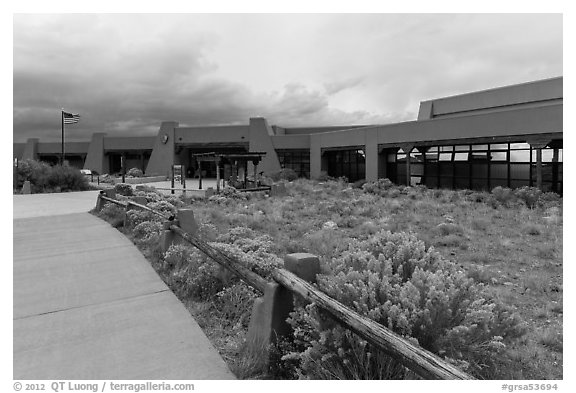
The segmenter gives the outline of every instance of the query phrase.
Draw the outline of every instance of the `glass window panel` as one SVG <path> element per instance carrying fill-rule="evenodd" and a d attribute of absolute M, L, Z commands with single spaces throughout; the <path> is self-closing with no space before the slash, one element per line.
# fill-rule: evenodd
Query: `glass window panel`
<path fill-rule="evenodd" d="M 468 161 L 468 159 L 469 153 L 463 153 L 459 152 L 461 153 L 455 153 L 454 156 L 454 161 Z"/>
<path fill-rule="evenodd" d="M 469 182 L 470 184 L 470 180 L 468 177 L 464 178 L 461 178 L 458 177 L 454 178 L 454 188 L 461 189 L 467 189 L 470 187 Z"/>
<path fill-rule="evenodd" d="M 456 151 L 469 151 L 470 149 L 470 145 L 456 145 L 455 148 Z"/>
<path fill-rule="evenodd" d="M 438 179 L 435 177 L 433 177 L 427 176 L 424 181 L 424 184 L 429 188 L 434 188 L 438 187 Z"/>
<path fill-rule="evenodd" d="M 432 146 L 428 148 L 427 152 L 429 153 L 438 152 L 438 146 Z"/>
<path fill-rule="evenodd" d="M 452 188 L 453 184 L 453 178 L 451 177 L 441 177 L 440 180 L 440 188 Z"/>
<path fill-rule="evenodd" d="M 453 164 L 450 162 L 441 162 L 437 165 L 439 165 L 440 176 L 452 176 L 453 174 Z"/>
<path fill-rule="evenodd" d="M 438 161 L 438 154 L 437 152 L 429 153 L 430 152 L 426 153 L 426 160 L 429 161 Z"/>
<path fill-rule="evenodd" d="M 507 143 L 504 143 L 500 144 L 490 144 L 490 150 L 508 150 L 508 145 Z"/>
<path fill-rule="evenodd" d="M 492 189 L 498 186 L 503 187 L 508 187 L 508 181 L 505 179 L 497 179 L 491 178 L 490 181 L 490 188 Z"/>
<path fill-rule="evenodd" d="M 400 176 L 405 177 L 406 173 L 406 165 L 404 164 L 397 164 L 397 174 L 400 178 Z"/>
<path fill-rule="evenodd" d="M 473 178 L 471 182 L 472 183 L 471 187 L 473 190 L 477 190 L 481 191 L 484 190 L 488 190 L 488 180 L 486 179 L 477 179 Z"/>
<path fill-rule="evenodd" d="M 423 162 L 423 154 L 418 152 L 414 150 L 411 154 L 410 152 L 411 160 L 413 162 Z"/>
<path fill-rule="evenodd" d="M 426 172 L 427 176 L 437 176 L 438 172 L 438 164 L 436 163 L 431 163 L 427 162 L 426 165 Z"/>
<path fill-rule="evenodd" d="M 472 150 L 488 150 L 488 145 L 486 144 L 482 144 L 478 145 L 472 145 Z"/>
<path fill-rule="evenodd" d="M 406 159 L 406 154 L 397 154 L 397 161 L 405 161 Z"/>
<path fill-rule="evenodd" d="M 513 150 L 515 151 L 510 151 L 510 162 L 530 162 L 530 151 L 528 150 Z"/>
<path fill-rule="evenodd" d="M 493 161 L 507 161 L 507 152 L 502 151 L 500 152 L 495 152 L 491 151 L 490 154 L 490 160 Z"/>
<path fill-rule="evenodd" d="M 454 163 L 454 167 L 455 173 L 454 171 L 455 176 L 457 176 L 468 177 L 470 172 L 470 164 L 461 162 L 456 162 Z"/>
<path fill-rule="evenodd" d="M 453 146 L 440 146 L 440 151 L 445 152 L 449 152 L 453 151 Z"/>
<path fill-rule="evenodd" d="M 474 152 L 472 153 L 471 154 L 471 160 L 488 160 L 488 152 Z"/>
<path fill-rule="evenodd" d="M 410 185 L 413 186 L 420 185 L 422 182 L 422 178 L 419 176 L 411 176 L 410 181 Z"/>
<path fill-rule="evenodd" d="M 559 162 L 563 162 L 563 149 L 559 149 L 558 156 L 558 160 Z"/>
<path fill-rule="evenodd" d="M 528 180 L 510 180 L 510 188 L 517 188 L 525 186 L 529 186 L 530 184 Z"/>
<path fill-rule="evenodd" d="M 472 177 L 488 178 L 488 164 L 472 164 Z"/>
<path fill-rule="evenodd" d="M 531 146 L 527 143 L 510 143 L 510 149 L 529 149 L 530 147 Z"/>
<path fill-rule="evenodd" d="M 553 149 L 542 149 L 542 162 L 552 162 L 553 158 Z M 532 152 L 532 161 L 533 163 L 537 162 L 537 149 L 533 149 Z"/>
<path fill-rule="evenodd" d="M 451 161 L 452 159 L 452 153 L 440 153 L 439 156 L 439 161 Z"/>
<path fill-rule="evenodd" d="M 529 179 L 530 177 L 530 164 L 510 164 L 510 178 L 513 179 Z"/>
<path fill-rule="evenodd" d="M 506 164 L 491 164 L 490 169 L 490 178 L 506 179 L 508 176 L 508 165 Z"/>
<path fill-rule="evenodd" d="M 396 160 L 396 154 L 388 154 L 387 157 L 387 162 L 395 162 Z"/>
<path fill-rule="evenodd" d="M 422 176 L 424 173 L 424 165 L 422 164 L 411 164 L 410 167 L 410 172 L 412 176 Z"/>
<path fill-rule="evenodd" d="M 399 154 L 405 154 L 405 151 L 401 148 L 396 152 Z"/>

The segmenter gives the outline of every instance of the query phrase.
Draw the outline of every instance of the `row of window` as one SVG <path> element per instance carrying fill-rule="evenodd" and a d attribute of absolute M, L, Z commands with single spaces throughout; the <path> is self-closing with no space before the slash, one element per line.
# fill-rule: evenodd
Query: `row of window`
<path fill-rule="evenodd" d="M 305 149 L 300 150 L 292 149 L 289 150 L 276 150 L 277 155 L 280 163 L 281 168 L 286 168 L 293 169 L 297 173 L 299 177 L 310 178 L 310 151 Z"/>
<path fill-rule="evenodd" d="M 361 149 L 353 149 L 351 150 L 329 151 L 324 154 L 328 164 L 327 172 L 329 176 L 336 177 L 346 177 L 351 183 L 365 178 L 365 152 Z"/>
<path fill-rule="evenodd" d="M 537 150 L 524 143 L 507 143 L 503 144 L 435 146 L 430 148 L 413 149 L 410 153 L 410 176 L 408 181 L 406 159 L 406 152 L 400 150 L 387 152 L 387 177 L 399 184 L 405 184 L 409 181 L 411 185 L 422 184 L 432 188 L 464 188 L 482 190 L 489 190 L 497 186 L 515 188 L 523 186 L 534 186 L 536 182 L 536 173 Z M 548 191 L 562 192 L 562 168 L 563 152 L 561 148 L 547 148 L 542 150 L 542 170 L 543 190 Z"/>

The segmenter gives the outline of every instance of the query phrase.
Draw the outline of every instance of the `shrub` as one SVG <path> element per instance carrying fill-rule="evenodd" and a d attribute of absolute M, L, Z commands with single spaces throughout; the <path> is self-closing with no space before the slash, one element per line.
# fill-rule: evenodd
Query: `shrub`
<path fill-rule="evenodd" d="M 98 213 L 98 216 L 104 219 L 108 222 L 114 227 L 118 227 L 123 225 L 124 217 L 124 213 L 125 211 L 123 207 L 113 203 L 109 202 L 108 201 Z"/>
<path fill-rule="evenodd" d="M 237 282 L 232 285 L 224 288 L 216 294 L 215 301 L 215 305 L 219 315 L 222 318 L 230 325 L 248 328 L 254 299 L 256 299 L 257 294 L 253 288 L 241 282 Z"/>
<path fill-rule="evenodd" d="M 133 194 L 133 190 L 131 185 L 124 183 L 119 183 L 114 185 L 114 190 L 115 190 L 117 194 L 125 196 L 132 196 Z"/>
<path fill-rule="evenodd" d="M 423 347 L 451 361 L 475 375 L 493 377 L 507 343 L 525 332 L 517 316 L 504 306 L 490 299 L 481 284 L 477 284 L 451 262 L 444 259 L 432 249 L 427 249 L 414 235 L 381 231 L 369 240 L 352 243 L 347 252 L 329 262 L 330 274 L 318 275 L 318 285 L 321 290 L 358 312 L 393 330 L 398 334 L 416 341 Z M 310 306 L 298 308 L 291 316 L 290 323 L 294 329 L 294 339 L 298 349 L 286 357 L 300 361 L 301 376 L 308 378 L 323 378 L 330 374 L 350 378 L 405 378 L 405 371 L 386 355 L 377 351 L 339 325 L 330 325 Z"/>
<path fill-rule="evenodd" d="M 525 187 L 518 188 L 514 190 L 514 195 L 525 203 L 527 207 L 531 208 L 535 207 L 539 199 L 542 194 L 541 190 L 535 187 L 523 186 Z"/>
<path fill-rule="evenodd" d="M 491 191 L 491 192 L 495 199 L 499 202 L 504 206 L 510 206 L 510 204 L 516 200 L 516 197 L 513 190 L 509 188 L 498 186 Z"/>
<path fill-rule="evenodd" d="M 147 210 L 136 209 L 132 209 L 127 212 L 127 221 L 130 226 L 135 227 L 139 224 L 150 221 L 156 221 L 160 222 L 160 217 Z"/>
<path fill-rule="evenodd" d="M 353 183 L 352 184 L 352 188 L 358 189 L 362 189 L 363 185 L 366 184 L 366 180 L 365 179 L 361 179 L 359 180 L 358 180 Z"/>
<path fill-rule="evenodd" d="M 89 185 L 87 179 L 83 176 L 79 170 L 73 167 L 56 165 L 52 166 L 40 161 L 32 160 L 24 160 L 19 162 L 17 173 L 17 187 L 21 188 L 25 180 L 29 180 L 31 185 L 31 191 L 34 193 L 80 191 L 89 190 Z"/>
<path fill-rule="evenodd" d="M 220 277 L 220 269 L 218 265 L 210 260 L 198 251 L 182 245 L 171 245 L 169 249 L 164 253 L 163 258 L 165 268 L 169 270 L 169 278 L 179 294 L 188 297 L 198 300 L 204 300 L 213 299 L 215 295 L 223 289 L 224 285 Z"/>
<path fill-rule="evenodd" d="M 142 177 L 143 175 L 143 171 L 137 168 L 131 168 L 126 174 L 127 176 L 136 177 Z"/>
<path fill-rule="evenodd" d="M 368 182 L 363 185 L 362 188 L 364 192 L 377 195 L 384 197 L 388 196 L 390 191 L 396 187 L 390 180 L 386 178 L 382 178 L 374 182 Z"/>
<path fill-rule="evenodd" d="M 562 205 L 562 198 L 560 195 L 553 192 L 545 192 L 540 195 L 540 196 L 538 200 L 538 205 L 546 209 L 563 206 Z"/>
<path fill-rule="evenodd" d="M 177 209 L 174 205 L 169 202 L 165 200 L 160 200 L 156 202 L 151 202 L 147 204 L 147 206 L 154 210 L 164 213 L 167 213 L 171 215 L 176 214 L 177 210 Z"/>
<path fill-rule="evenodd" d="M 298 175 L 293 169 L 289 168 L 284 168 L 279 171 L 275 172 L 269 174 L 269 177 L 274 181 L 278 181 L 282 180 L 291 181 L 298 179 Z"/>
<path fill-rule="evenodd" d="M 139 243 L 156 243 L 159 241 L 162 229 L 162 223 L 155 221 L 145 221 L 136 225 L 133 230 L 133 235 L 137 238 Z"/>

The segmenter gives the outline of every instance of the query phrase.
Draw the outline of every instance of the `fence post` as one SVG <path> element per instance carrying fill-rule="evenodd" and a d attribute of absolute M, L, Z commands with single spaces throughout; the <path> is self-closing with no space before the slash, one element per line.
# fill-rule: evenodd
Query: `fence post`
<path fill-rule="evenodd" d="M 31 185 L 30 181 L 26 180 L 23 185 L 22 190 L 22 194 L 31 194 Z"/>
<path fill-rule="evenodd" d="M 128 221 L 128 212 L 130 209 L 130 202 L 127 202 L 125 206 L 124 217 L 123 223 L 123 227 L 127 227 Z"/>
<path fill-rule="evenodd" d="M 274 344 L 279 337 L 287 335 L 291 332 L 291 328 L 286 321 L 293 309 L 293 296 L 291 291 L 281 285 L 274 283 L 268 283 L 263 296 L 255 300 L 252 311 L 247 338 L 248 348 L 254 353 L 261 353 L 268 361 L 269 348 L 271 344 Z M 301 278 L 311 282 L 316 282 L 316 276 L 320 270 L 319 260 L 317 256 L 305 253 L 287 254 L 284 260 L 285 268 Z"/>
<path fill-rule="evenodd" d="M 169 229 L 171 225 L 176 225 L 186 232 L 192 235 L 196 235 L 198 232 L 198 226 L 193 213 L 193 209 L 187 208 L 189 209 L 178 209 L 176 216 L 176 219 L 166 221 L 163 225 L 163 232 L 160 241 L 161 251 L 166 252 L 170 246 L 170 245 L 185 242 L 182 239 Z"/>
<path fill-rule="evenodd" d="M 168 220 L 163 223 L 163 230 L 160 239 L 160 247 L 163 253 L 167 251 L 171 245 L 175 243 L 177 239 L 177 235 L 169 229 L 171 225 L 179 225 L 178 220 Z"/>

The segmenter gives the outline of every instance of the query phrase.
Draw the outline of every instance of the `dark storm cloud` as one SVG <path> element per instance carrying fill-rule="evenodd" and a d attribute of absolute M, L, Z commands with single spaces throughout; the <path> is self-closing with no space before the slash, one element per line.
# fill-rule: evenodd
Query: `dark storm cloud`
<path fill-rule="evenodd" d="M 60 107 L 82 115 L 81 123 L 67 127 L 68 138 L 86 139 L 92 132 L 106 132 L 110 135 L 154 135 L 162 120 L 175 120 L 185 125 L 245 124 L 250 116 L 265 116 L 271 123 L 285 126 L 383 123 L 414 119 L 420 100 L 558 75 L 562 73 L 561 20 L 558 16 L 390 15 L 287 16 L 185 15 L 16 15 L 14 21 L 14 141 L 23 141 L 30 137 L 56 141 L 60 136 Z"/>

